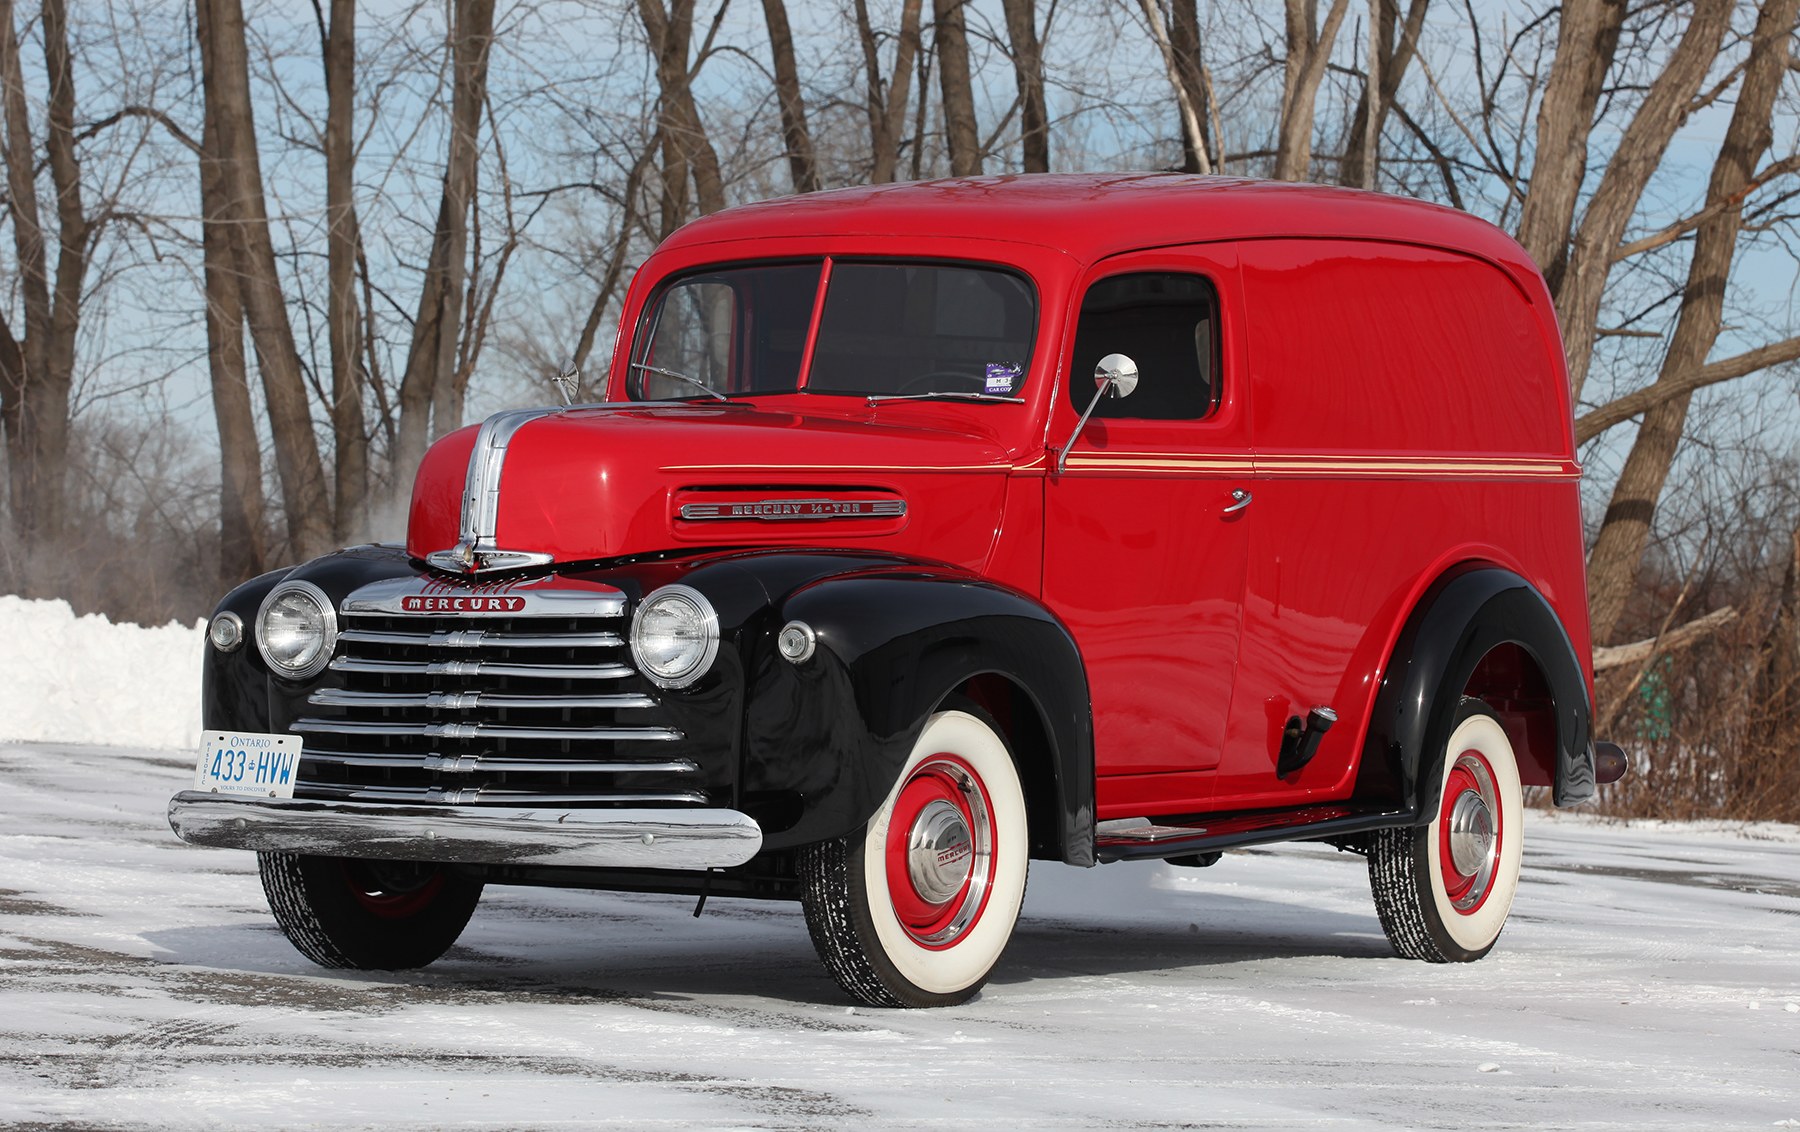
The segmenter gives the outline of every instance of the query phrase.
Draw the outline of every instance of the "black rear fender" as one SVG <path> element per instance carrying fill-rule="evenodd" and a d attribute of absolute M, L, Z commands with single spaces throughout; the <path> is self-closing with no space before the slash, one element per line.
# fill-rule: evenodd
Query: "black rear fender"
<path fill-rule="evenodd" d="M 1487 694 L 1489 681 L 1525 684 L 1546 696 L 1534 710 L 1509 711 L 1505 704 L 1495 704 L 1517 746 L 1537 736 L 1536 746 L 1549 748 L 1535 767 L 1530 750 L 1517 751 L 1526 782 L 1549 780 L 1556 806 L 1586 802 L 1595 790 L 1595 767 L 1591 736 L 1591 708 L 1585 671 L 1554 609 L 1527 580 L 1503 568 L 1471 564 L 1450 571 L 1430 587 L 1405 624 L 1387 665 L 1369 722 L 1356 791 L 1359 799 L 1398 805 L 1424 825 L 1436 812 L 1446 746 L 1462 696 Z"/>

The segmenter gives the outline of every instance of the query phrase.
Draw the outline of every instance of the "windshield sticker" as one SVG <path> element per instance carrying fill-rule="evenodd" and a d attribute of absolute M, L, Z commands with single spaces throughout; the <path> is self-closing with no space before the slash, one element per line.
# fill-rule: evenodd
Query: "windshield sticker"
<path fill-rule="evenodd" d="M 1023 365 L 1016 363 L 990 363 L 985 366 L 985 393 L 997 395 L 1010 395 L 1023 373 Z"/>

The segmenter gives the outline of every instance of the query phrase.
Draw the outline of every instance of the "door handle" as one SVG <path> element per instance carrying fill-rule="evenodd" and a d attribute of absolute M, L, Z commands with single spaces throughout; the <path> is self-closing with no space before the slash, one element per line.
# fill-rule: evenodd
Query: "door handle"
<path fill-rule="evenodd" d="M 1223 510 L 1223 514 L 1233 514 L 1241 511 L 1248 507 L 1254 499 L 1252 493 L 1244 489 L 1235 489 L 1230 493 L 1234 502 Z"/>

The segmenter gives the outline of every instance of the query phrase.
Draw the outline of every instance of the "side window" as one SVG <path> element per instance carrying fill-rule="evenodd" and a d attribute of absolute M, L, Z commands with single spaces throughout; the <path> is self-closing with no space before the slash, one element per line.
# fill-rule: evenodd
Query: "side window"
<path fill-rule="evenodd" d="M 1141 379 L 1130 398 L 1104 398 L 1092 413 L 1096 419 L 1190 420 L 1208 416 L 1221 397 L 1216 290 L 1203 276 L 1170 272 L 1150 272 L 1114 276 L 1094 283 L 1084 296 L 1078 319 L 1069 383 L 1069 401 L 1079 413 L 1093 396 L 1092 376 L 1100 359 L 1111 353 L 1124 353 L 1136 362 Z"/>

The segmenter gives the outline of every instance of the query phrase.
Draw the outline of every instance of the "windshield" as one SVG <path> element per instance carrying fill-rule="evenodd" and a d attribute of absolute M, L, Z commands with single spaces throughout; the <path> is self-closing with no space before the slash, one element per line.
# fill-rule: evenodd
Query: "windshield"
<path fill-rule="evenodd" d="M 809 393 L 886 397 L 1016 397 L 1025 385 L 1037 319 L 1032 285 L 1012 271 L 959 264 L 823 260 L 800 263 L 755 264 L 697 272 L 674 280 L 648 305 L 633 346 L 628 392 L 634 399 L 685 399 L 804 390 Z"/>

